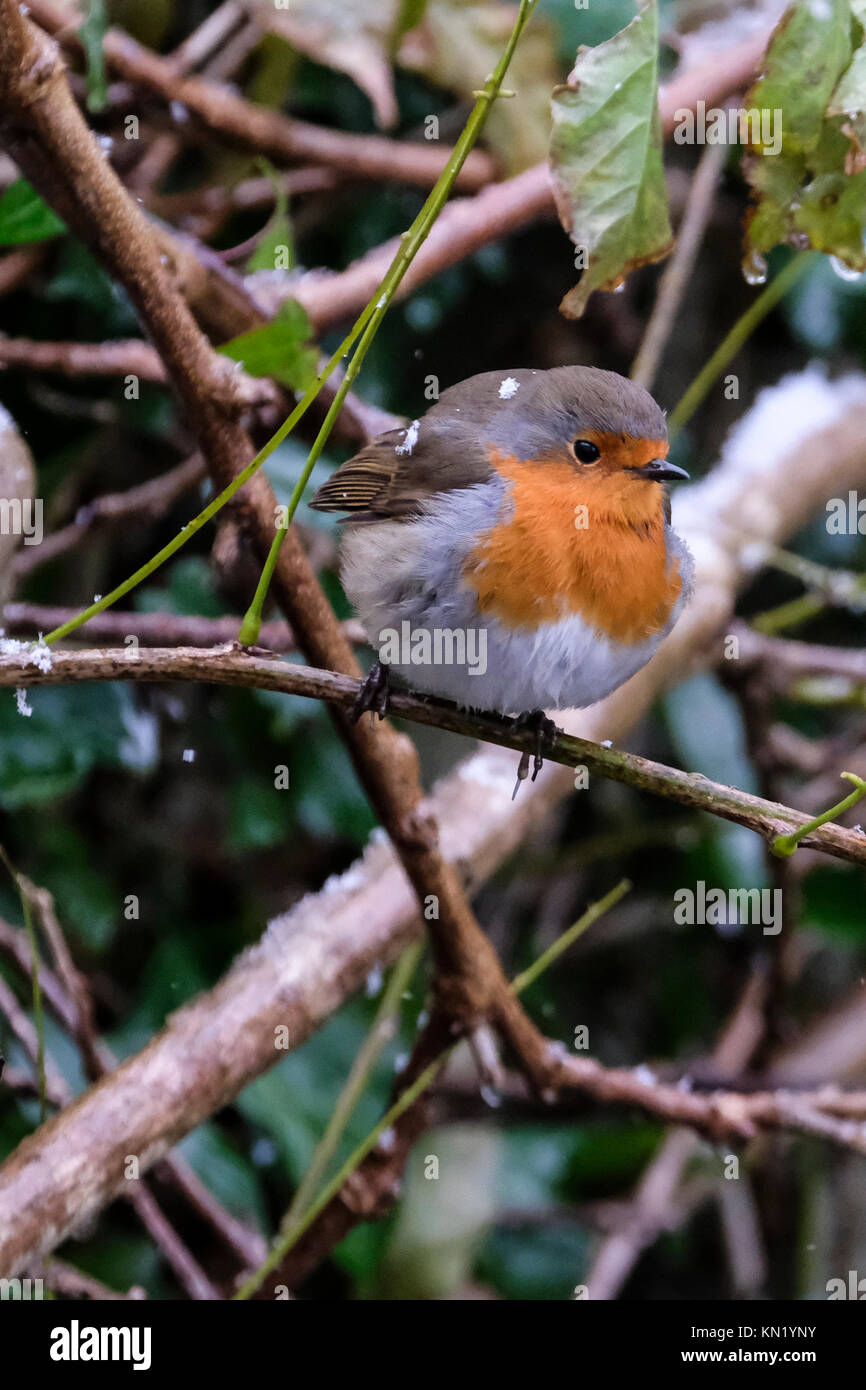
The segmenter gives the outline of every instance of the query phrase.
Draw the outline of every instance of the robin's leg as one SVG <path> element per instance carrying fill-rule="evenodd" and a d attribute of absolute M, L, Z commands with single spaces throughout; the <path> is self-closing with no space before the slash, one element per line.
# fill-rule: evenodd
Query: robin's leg
<path fill-rule="evenodd" d="M 536 742 L 533 760 L 532 782 L 536 778 L 543 765 L 544 752 L 549 752 L 559 731 L 555 723 L 541 709 L 525 712 L 514 719 L 512 725 L 515 730 L 524 729 L 534 730 L 536 734 Z M 517 781 L 512 799 L 515 797 L 522 781 L 526 779 L 529 772 L 530 756 L 529 752 L 523 752 L 518 766 Z"/>
<path fill-rule="evenodd" d="M 374 724 L 376 715 L 382 720 L 386 717 L 390 695 L 390 666 L 377 660 L 371 667 L 353 704 L 350 713 L 351 721 L 356 722 L 366 710 L 372 712 Z"/>

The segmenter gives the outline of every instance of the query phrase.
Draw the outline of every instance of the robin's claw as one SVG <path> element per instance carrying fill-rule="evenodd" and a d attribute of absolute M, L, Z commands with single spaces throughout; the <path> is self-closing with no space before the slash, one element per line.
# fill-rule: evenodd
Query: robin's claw
<path fill-rule="evenodd" d="M 376 661 L 371 667 L 351 708 L 350 717 L 354 724 L 366 710 L 371 712 L 374 727 L 377 714 L 380 721 L 385 719 L 388 709 L 390 694 L 390 667 L 386 664 Z"/>
<path fill-rule="evenodd" d="M 528 729 L 536 732 L 536 740 L 533 761 L 532 781 L 535 781 L 543 765 L 544 754 L 550 752 L 554 745 L 559 730 L 556 724 L 541 709 L 522 713 L 513 720 L 512 727 L 516 730 Z M 518 779 L 512 799 L 514 799 L 521 782 L 527 777 L 529 766 L 529 753 L 523 752 L 518 769 Z"/>
<path fill-rule="evenodd" d="M 522 783 L 528 775 L 529 771 L 530 756 L 528 752 L 522 752 L 519 762 L 517 773 L 517 778 L 512 796 L 512 801 L 514 801 Z"/>

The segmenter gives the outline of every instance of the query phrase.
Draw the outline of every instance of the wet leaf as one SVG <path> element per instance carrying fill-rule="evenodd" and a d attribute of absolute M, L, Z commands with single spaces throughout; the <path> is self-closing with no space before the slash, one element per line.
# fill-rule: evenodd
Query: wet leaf
<path fill-rule="evenodd" d="M 270 322 L 240 335 L 221 346 L 220 351 L 233 360 L 241 363 L 248 374 L 259 377 L 270 376 L 295 390 L 305 390 L 315 375 L 317 357 L 315 348 L 309 345 L 311 330 L 308 318 L 301 305 L 288 299 Z"/>
<path fill-rule="evenodd" d="M 553 131 L 550 150 L 554 194 L 561 223 L 584 256 L 580 283 L 562 300 L 561 309 L 568 317 L 580 317 L 593 289 L 615 290 L 632 270 L 665 257 L 672 243 L 662 163 L 662 136 L 658 105 L 658 16 L 655 0 L 650 0 L 626 28 L 598 47 L 580 52 L 567 84 L 556 88 L 553 95 Z"/>
<path fill-rule="evenodd" d="M 93 112 L 100 112 L 105 109 L 108 99 L 108 92 L 103 42 L 108 23 L 105 0 L 86 0 L 86 17 L 79 28 L 79 35 L 86 55 L 87 69 L 86 75 L 88 108 Z"/>
<path fill-rule="evenodd" d="M 65 232 L 65 224 L 24 179 L 19 179 L 8 187 L 0 200 L 0 245 L 16 245 L 45 240 Z"/>
<path fill-rule="evenodd" d="M 752 128 L 743 168 L 754 194 L 745 240 L 746 261 L 753 262 L 779 243 L 787 242 L 801 249 L 808 245 L 837 257 L 854 271 L 866 270 L 864 235 L 866 228 L 866 51 L 863 47 L 863 24 L 854 16 L 862 10 L 861 0 L 852 8 L 848 0 L 799 0 L 786 11 L 770 42 L 763 75 L 744 99 L 746 109 L 772 113 L 776 134 L 771 142 L 772 122 L 760 135 Z"/>

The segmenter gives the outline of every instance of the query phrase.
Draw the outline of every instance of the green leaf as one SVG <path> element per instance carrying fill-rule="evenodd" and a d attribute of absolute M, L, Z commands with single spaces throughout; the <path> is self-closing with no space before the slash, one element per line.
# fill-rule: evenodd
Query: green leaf
<path fill-rule="evenodd" d="M 761 77 L 743 101 L 746 109 L 772 112 L 781 131 L 780 149 L 762 142 L 754 131 L 742 169 L 752 188 L 752 206 L 745 237 L 746 264 L 761 266 L 761 258 L 775 245 L 786 241 L 800 249 L 808 245 L 839 258 L 856 273 L 866 269 L 864 234 L 866 230 L 866 54 L 863 47 L 863 26 L 848 0 L 822 0 L 821 5 L 798 0 L 786 11 L 771 40 Z"/>
<path fill-rule="evenodd" d="M 65 232 L 66 228 L 64 223 L 36 192 L 26 180 L 19 179 L 8 187 L 0 200 L 0 245 L 16 245 L 49 239 Z"/>
<path fill-rule="evenodd" d="M 567 85 L 556 87 L 552 97 L 553 129 L 550 150 L 554 195 L 560 220 L 574 243 L 586 253 L 580 283 L 565 298 L 559 308 L 569 317 L 580 317 L 593 289 L 615 290 L 632 270 L 665 257 L 671 249 L 672 239 L 662 165 L 662 136 L 658 105 L 658 15 L 655 0 L 647 0 L 629 26 L 597 48 L 580 51 Z"/>
<path fill-rule="evenodd" d="M 267 159 L 262 158 L 256 161 L 257 166 L 269 180 L 274 190 L 274 211 L 254 252 L 247 262 L 247 271 L 282 269 L 291 270 L 295 264 L 294 241 L 287 194 L 277 172 Z"/>
<path fill-rule="evenodd" d="M 265 849 L 284 843 L 290 830 L 293 813 L 291 799 L 274 785 L 273 767 L 257 771 L 258 775 L 244 775 L 233 779 L 229 791 L 229 812 L 228 843 L 235 852 Z"/>
<path fill-rule="evenodd" d="M 259 377 L 268 376 L 281 382 L 294 391 L 304 391 L 315 377 L 317 356 L 315 348 L 309 345 L 311 326 L 302 305 L 293 300 L 287 300 L 270 322 L 237 337 L 222 346 L 219 350 L 234 361 L 239 362 L 248 374 Z"/>
<path fill-rule="evenodd" d="M 26 693 L 33 714 L 27 718 L 18 712 L 14 692 L 5 690 L 0 698 L 0 806 L 9 809 L 48 803 L 73 791 L 96 766 L 114 766 L 136 771 L 148 771 L 156 760 L 158 736 L 156 721 L 136 704 L 133 691 L 118 682 L 102 685 L 75 685 L 33 688 Z"/>
<path fill-rule="evenodd" d="M 105 0 L 89 0 L 86 18 L 79 28 L 79 34 L 86 56 L 87 103 L 90 111 L 99 112 L 105 109 L 108 99 L 108 93 L 103 43 L 108 24 Z"/>
<path fill-rule="evenodd" d="M 762 75 L 743 101 L 746 108 L 782 112 L 783 148 L 786 154 L 814 149 L 819 140 L 822 121 L 832 94 L 851 57 L 851 12 L 849 0 L 822 0 L 818 5 L 812 0 L 797 0 L 788 9 L 773 33 L 764 61 Z"/>
<path fill-rule="evenodd" d="M 482 1283 L 490 1285 L 504 1299 L 524 1301 L 566 1301 L 572 1298 L 574 1287 L 581 1282 L 588 1268 L 592 1246 L 590 1235 L 575 1219 L 574 1223 L 552 1226 L 527 1226 L 516 1229 L 498 1228 L 492 1232 L 477 1262 L 475 1275 Z"/>
<path fill-rule="evenodd" d="M 282 269 L 290 270 L 294 267 L 295 261 L 292 224 L 287 212 L 277 212 L 270 220 L 261 239 L 247 262 L 247 271 Z"/>

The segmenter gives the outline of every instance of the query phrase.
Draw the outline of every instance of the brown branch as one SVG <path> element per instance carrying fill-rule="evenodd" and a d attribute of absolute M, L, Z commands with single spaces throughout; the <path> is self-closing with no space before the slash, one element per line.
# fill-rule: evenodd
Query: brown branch
<path fill-rule="evenodd" d="M 680 1224 L 688 1209 L 680 1192 L 684 1171 L 698 1149 L 698 1137 L 690 1129 L 677 1128 L 668 1134 L 648 1165 L 628 1205 L 627 1213 L 617 1229 L 604 1240 L 596 1253 L 586 1282 L 590 1299 L 608 1300 L 616 1297 L 640 1257 L 662 1232 Z M 712 1052 L 711 1061 L 717 1068 L 736 1074 L 746 1067 L 764 1032 L 763 1005 L 767 990 L 766 971 L 757 968 L 750 975 L 733 1015 Z"/>
<path fill-rule="evenodd" d="M 708 145 L 704 149 L 692 179 L 683 219 L 678 231 L 674 251 L 661 276 L 652 312 L 630 374 L 633 380 L 648 390 L 652 389 L 662 356 L 684 297 L 710 216 L 719 179 L 727 157 L 727 147 Z"/>
<path fill-rule="evenodd" d="M 51 1009 L 79 1046 L 85 1061 L 85 1069 L 92 1079 L 106 1075 L 117 1067 L 117 1059 L 104 1040 L 96 1035 L 93 1023 L 89 986 L 71 960 L 50 894 L 24 879 L 25 884 L 48 932 L 59 970 L 62 959 L 63 983 L 45 962 L 40 963 L 39 977 L 41 990 Z M 181 1155 L 173 1153 L 163 1159 L 158 1175 L 173 1185 L 189 1202 L 245 1267 L 257 1264 L 265 1255 L 264 1241 L 257 1231 L 245 1226 L 228 1212 L 205 1186 Z M 29 982 L 32 976 L 32 958 L 26 934 L 0 919 L 0 947 L 17 965 Z M 49 1092 L 50 1098 L 60 1107 L 70 1100 L 68 1093 L 60 1094 Z M 2 1077 L 3 1084 L 11 1084 L 7 1070 Z M 32 1028 L 22 1010 L 24 1021 Z M 39 1083 L 30 1082 L 38 1090 Z"/>
<path fill-rule="evenodd" d="M 251 103 L 228 88 L 199 77 L 183 75 L 173 62 L 142 46 L 122 29 L 110 27 L 103 38 L 104 58 L 119 75 L 158 94 L 167 103 L 178 102 L 209 129 L 234 145 L 281 160 L 319 163 L 357 177 L 431 187 L 442 172 L 452 151 L 427 144 L 402 142 L 375 135 L 365 135 L 333 130 L 286 116 L 275 110 Z M 80 47 L 74 20 L 67 9 L 53 0 L 35 0 L 30 8 L 37 22 L 67 46 Z M 458 179 L 458 186 L 468 190 L 480 188 L 493 177 L 495 168 L 491 157 L 480 150 L 471 152 Z"/>
<path fill-rule="evenodd" d="M 133 1179 L 124 1181 L 124 1192 L 139 1218 L 173 1270 L 180 1284 L 193 1299 L 203 1301 L 219 1301 L 221 1296 L 189 1249 L 166 1216 L 147 1183 Z"/>
<path fill-rule="evenodd" d="M 235 212 L 270 207 L 274 204 L 276 185 L 289 197 L 312 192 L 331 192 L 338 186 L 338 178 L 333 170 L 310 165 L 281 173 L 273 180 L 265 178 L 246 179 L 230 187 L 216 185 L 175 193 L 151 193 L 147 199 L 148 206 L 155 215 L 168 222 L 191 221 L 187 229 L 200 237 Z"/>
<path fill-rule="evenodd" d="M 28 370 L 57 373 L 66 377 L 136 375 L 141 381 L 165 383 L 166 376 L 158 355 L 152 347 L 141 339 L 120 340 L 112 342 L 88 343 L 39 341 L 22 338 L 0 337 L 0 368 L 24 368 Z"/>
<path fill-rule="evenodd" d="M 41 263 L 45 255 L 45 247 L 41 244 L 31 245 L 9 251 L 0 258 L 0 297 L 13 292 Z"/>
<path fill-rule="evenodd" d="M 155 520 L 166 514 L 181 496 L 202 481 L 205 474 L 204 462 L 198 453 L 161 475 L 121 493 L 106 494 L 81 507 L 73 522 L 47 537 L 37 546 L 20 548 L 15 557 L 14 570 L 17 577 L 21 578 L 73 548 L 90 533 L 106 525 L 136 519 Z M 45 626 L 40 631 L 47 632 L 51 627 Z"/>
<path fill-rule="evenodd" d="M 134 1286 L 125 1293 L 118 1292 L 70 1264 L 53 1257 L 51 1259 L 35 1266 L 30 1272 L 31 1277 L 38 1277 L 42 1279 L 46 1287 L 68 1298 L 80 1299 L 86 1298 L 92 1301 L 126 1301 L 147 1299 L 145 1290 L 139 1286 Z"/>
<path fill-rule="evenodd" d="M 86 635 L 90 640 L 121 641 L 128 636 L 136 636 L 143 646 L 164 647 L 191 646 L 205 648 L 235 641 L 241 620 L 240 616 L 211 618 L 160 613 L 142 613 L 109 609 L 95 615 L 87 624 Z M 13 602 L 6 605 L 1 618 L 7 635 L 40 636 L 64 624 L 81 610 L 74 608 Z M 276 652 L 289 652 L 298 649 L 294 634 L 286 623 L 275 621 L 261 624 L 259 647 Z M 350 619 L 341 624 L 342 633 L 352 645 L 366 644 L 366 636 L 358 620 Z"/>
<path fill-rule="evenodd" d="M 89 343 L 0 338 L 0 368 L 53 372 L 69 377 L 134 375 L 153 384 L 166 384 L 169 376 L 155 347 L 140 338 Z M 189 238 L 170 235 L 166 229 L 156 228 L 153 233 L 170 252 L 172 270 L 179 288 L 201 320 L 219 320 L 225 330 L 218 335 L 223 339 L 268 323 L 267 315 L 230 269 L 210 259 L 214 254 L 204 246 L 196 256 Z M 399 424 L 398 417 L 364 401 L 351 390 L 344 399 L 334 432 L 347 440 L 363 442 Z M 288 411 L 286 394 L 276 382 L 237 371 L 239 393 L 251 410 L 265 406 L 277 410 L 280 421 Z M 342 376 L 337 369 L 323 386 L 311 413 L 320 415 L 331 404 Z M 207 292 L 215 285 L 221 286 L 215 297 Z"/>
<path fill-rule="evenodd" d="M 177 72 L 188 72 L 208 60 L 244 22 L 246 16 L 243 7 L 235 0 L 225 0 L 203 20 L 203 22 L 172 52 L 171 61 Z"/>
<path fill-rule="evenodd" d="M 0 687 L 11 688 L 83 681 L 199 681 L 263 689 L 320 699 L 349 711 L 361 688 L 360 680 L 328 671 L 283 663 L 232 644 L 207 651 L 194 648 L 149 648 L 134 654 L 129 648 L 51 652 L 48 671 L 35 666 L 31 653 L 0 655 Z M 685 772 L 638 756 L 558 732 L 544 754 L 550 761 L 571 768 L 585 767 L 591 776 L 604 776 L 695 810 L 705 811 L 746 827 L 770 841 L 809 822 L 806 814 L 714 781 L 699 774 Z M 523 752 L 534 752 L 537 736 L 500 715 L 462 710 L 447 702 L 394 691 L 389 710 L 395 716 Z M 828 823 L 811 832 L 801 843 L 841 859 L 866 864 L 866 835 Z"/>
<path fill-rule="evenodd" d="M 858 648 L 844 648 L 768 636 L 757 632 L 746 623 L 739 622 L 731 625 L 731 634 L 739 642 L 739 663 L 745 667 L 752 666 L 759 668 L 763 679 L 777 692 L 785 692 L 799 679 L 818 676 L 841 676 L 854 682 L 866 682 L 866 651 Z"/>

